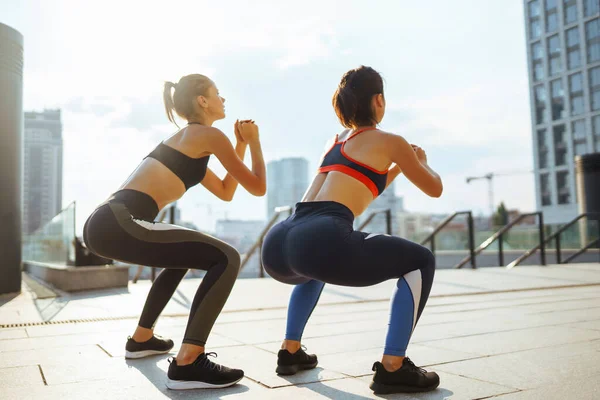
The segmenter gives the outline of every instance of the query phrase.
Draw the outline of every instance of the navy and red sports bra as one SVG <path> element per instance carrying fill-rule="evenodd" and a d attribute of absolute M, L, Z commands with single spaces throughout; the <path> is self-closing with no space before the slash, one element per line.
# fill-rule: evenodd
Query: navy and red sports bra
<path fill-rule="evenodd" d="M 318 171 L 322 173 L 333 171 L 341 172 L 358 180 L 367 186 L 372 193 L 374 198 L 380 195 L 386 189 L 388 171 L 379 171 L 365 164 L 353 159 L 345 153 L 344 149 L 345 143 L 365 131 L 372 130 L 372 127 L 358 130 L 350 135 L 346 140 L 339 142 L 336 134 L 335 142 L 331 148 L 324 156 Z"/>

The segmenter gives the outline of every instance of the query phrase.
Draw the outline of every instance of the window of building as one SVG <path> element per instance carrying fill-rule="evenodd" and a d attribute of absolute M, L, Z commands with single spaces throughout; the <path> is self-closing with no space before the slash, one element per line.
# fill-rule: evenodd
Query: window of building
<path fill-rule="evenodd" d="M 544 56 L 543 47 L 540 42 L 535 42 L 537 43 L 532 44 L 533 68 L 533 77 L 535 82 L 540 81 L 544 79 L 544 64 L 543 66 Z"/>
<path fill-rule="evenodd" d="M 558 35 L 554 35 L 548 38 L 548 46 L 549 68 L 549 73 L 551 77 L 558 74 L 562 71 L 561 58 L 561 49 L 559 37 Z"/>
<path fill-rule="evenodd" d="M 577 1 L 575 0 L 564 0 L 563 3 L 564 21 L 565 25 L 572 23 L 576 21 L 577 21 L 578 16 L 577 9 Z"/>
<path fill-rule="evenodd" d="M 555 161 L 555 165 L 558 166 L 566 165 L 567 161 L 567 144 L 565 138 L 565 125 L 558 125 L 553 127 L 553 137 Z"/>
<path fill-rule="evenodd" d="M 564 93 L 561 79 L 558 79 L 551 82 L 552 111 L 552 120 L 554 121 L 562 119 L 565 115 L 564 104 Z"/>
<path fill-rule="evenodd" d="M 568 69 L 573 69 L 577 68 L 581 66 L 581 55 L 580 46 L 579 31 L 578 27 L 570 29 L 566 31 L 567 57 Z"/>
<path fill-rule="evenodd" d="M 557 0 L 546 0 L 546 32 L 549 33 L 556 31 L 558 28 L 558 15 Z"/>
<path fill-rule="evenodd" d="M 600 13 L 600 1 L 598 0 L 583 0 L 584 6 L 584 13 L 585 17 L 589 17 L 596 14 Z"/>
<path fill-rule="evenodd" d="M 538 159 L 539 169 L 548 168 L 548 148 L 546 138 L 546 129 L 541 129 L 537 131 L 538 155 L 539 155 Z"/>
<path fill-rule="evenodd" d="M 530 34 L 530 39 L 538 39 L 541 35 L 540 14 L 540 5 L 539 0 L 534 0 L 529 2 L 528 7 L 529 16 Z"/>
<path fill-rule="evenodd" d="M 556 173 L 557 191 L 557 200 L 558 204 L 569 204 L 571 196 L 570 193 L 569 176 L 568 171 L 560 171 Z"/>
<path fill-rule="evenodd" d="M 587 50 L 588 62 L 592 63 L 600 60 L 600 19 L 595 19 L 590 21 L 585 24 Z"/>
<path fill-rule="evenodd" d="M 585 120 L 577 120 L 572 123 L 572 132 L 574 148 L 574 155 L 580 155 L 588 153 L 587 145 L 587 141 L 585 124 Z"/>
<path fill-rule="evenodd" d="M 547 115 L 546 100 L 546 93 L 545 89 L 543 85 L 539 85 L 534 88 L 535 113 L 536 117 L 536 124 L 542 124 L 548 121 Z"/>
<path fill-rule="evenodd" d="M 596 67 L 589 70 L 589 78 L 591 106 L 591 110 L 595 111 L 600 109 L 600 67 Z"/>
<path fill-rule="evenodd" d="M 571 103 L 571 115 L 581 115 L 584 111 L 583 83 L 582 73 L 578 73 L 570 76 L 569 77 L 570 105 Z"/>
<path fill-rule="evenodd" d="M 549 175 L 550 174 L 546 173 L 544 174 L 540 174 L 540 188 L 541 200 L 542 206 L 546 206 L 551 205 L 551 194 L 549 182 Z"/>

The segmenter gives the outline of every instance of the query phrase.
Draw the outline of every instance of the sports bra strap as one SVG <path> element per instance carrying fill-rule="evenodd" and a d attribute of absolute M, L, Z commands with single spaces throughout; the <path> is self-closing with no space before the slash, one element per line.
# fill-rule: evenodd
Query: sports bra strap
<path fill-rule="evenodd" d="M 350 140 L 355 137 L 361 133 L 365 132 L 366 131 L 374 129 L 372 128 L 365 128 L 358 130 L 354 132 L 347 138 L 346 138 L 344 142 L 346 142 Z"/>

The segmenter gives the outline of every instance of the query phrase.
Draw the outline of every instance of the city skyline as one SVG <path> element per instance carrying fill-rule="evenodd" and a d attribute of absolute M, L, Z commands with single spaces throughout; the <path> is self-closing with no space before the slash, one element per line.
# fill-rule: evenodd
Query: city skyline
<path fill-rule="evenodd" d="M 14 5 L 0 4 L 1 21 L 21 31 L 25 38 L 25 76 L 24 109 L 62 108 L 64 147 L 64 204 L 76 199 L 78 205 L 77 224 L 79 230 L 92 209 L 114 192 L 153 147 L 177 129 L 167 122 L 161 102 L 161 83 L 191 72 L 201 72 L 213 78 L 227 101 L 227 118 L 214 124 L 233 139 L 232 125 L 236 118 L 252 117 L 259 124 L 266 162 L 285 157 L 303 157 L 309 161 L 309 181 L 327 142 L 341 130 L 331 107 L 331 96 L 344 71 L 362 64 L 371 65 L 384 75 L 388 111 L 380 128 L 404 135 L 408 140 L 426 148 L 431 166 L 441 173 L 446 189 L 441 199 L 429 199 L 402 176 L 396 182 L 396 193 L 404 198 L 405 210 L 441 213 L 469 207 L 476 213 L 487 212 L 487 187 L 483 182 L 467 185 L 464 179 L 475 171 L 533 170 L 528 97 L 527 64 L 522 4 L 465 0 L 452 4 L 441 1 L 425 4 L 403 1 L 392 4 L 373 4 L 366 12 L 361 2 L 310 2 L 301 8 L 274 1 L 251 5 L 240 2 L 226 12 L 207 2 L 173 2 L 173 9 L 185 10 L 180 19 L 165 19 L 162 7 L 143 3 L 144 18 L 136 21 L 136 35 L 131 34 L 130 18 L 139 15 L 140 2 L 117 3 L 122 11 L 115 15 L 110 2 L 82 5 L 59 0 L 51 5 L 40 1 L 27 1 Z M 217 218 L 265 219 L 266 198 L 255 198 L 239 188 L 232 203 L 222 203 L 203 190 L 194 188 L 178 203 L 185 218 L 204 230 L 212 230 Z M 510 208 L 535 209 L 534 180 L 531 174 L 495 180 L 496 202 L 504 201 Z M 222 176 L 224 172 L 214 157 L 209 166 Z M 202 33 L 196 29 L 198 15 L 203 15 Z M 254 25 L 240 23 L 252 18 Z"/>

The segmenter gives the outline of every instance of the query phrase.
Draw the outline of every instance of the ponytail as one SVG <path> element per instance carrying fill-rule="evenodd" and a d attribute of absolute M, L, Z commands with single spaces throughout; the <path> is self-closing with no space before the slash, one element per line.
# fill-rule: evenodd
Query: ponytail
<path fill-rule="evenodd" d="M 175 108 L 172 91 L 176 85 L 172 82 L 166 81 L 164 85 L 164 90 L 163 97 L 165 109 L 169 121 L 173 123 L 178 126 L 174 118 L 173 112 Z"/>
<path fill-rule="evenodd" d="M 163 99 L 166 113 L 169 120 L 179 127 L 175 119 L 176 115 L 188 121 L 195 116 L 196 111 L 194 106 L 197 97 L 201 95 L 205 96 L 209 88 L 214 84 L 208 77 L 198 74 L 193 74 L 182 77 L 177 84 L 167 81 L 164 84 Z"/>

